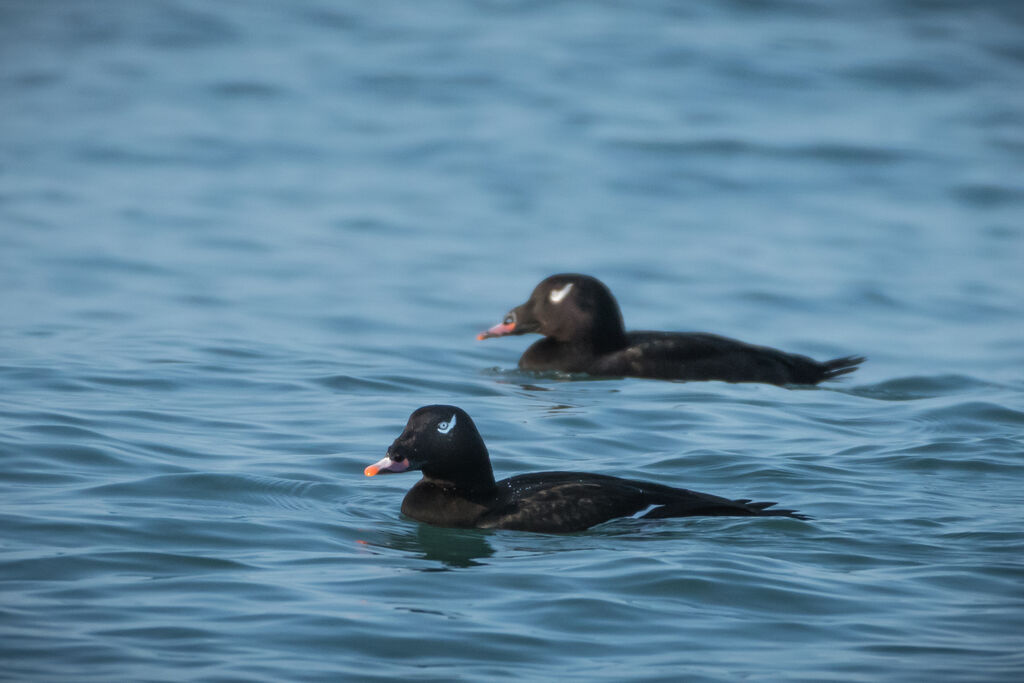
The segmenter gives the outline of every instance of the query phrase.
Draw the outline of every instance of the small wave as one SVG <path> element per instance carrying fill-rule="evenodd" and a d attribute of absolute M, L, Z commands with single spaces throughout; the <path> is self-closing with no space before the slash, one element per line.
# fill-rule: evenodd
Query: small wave
<path fill-rule="evenodd" d="M 311 379 L 313 383 L 344 393 L 366 393 L 375 394 L 379 392 L 394 393 L 402 390 L 402 386 L 396 386 L 392 381 L 373 379 L 348 375 L 332 375 Z"/>
<path fill-rule="evenodd" d="M 1000 184 L 988 183 L 990 184 L 964 184 L 951 187 L 950 192 L 955 198 L 972 207 L 981 208 L 992 208 L 1015 204 L 1024 203 L 1024 191 L 1018 187 Z"/>
<path fill-rule="evenodd" d="M 745 157 L 778 160 L 786 159 L 834 162 L 838 164 L 886 165 L 914 158 L 914 152 L 873 145 L 831 142 L 824 141 L 807 144 L 789 145 L 774 145 L 735 138 L 706 139 L 700 138 L 677 140 L 669 138 L 621 137 L 607 141 L 612 145 L 621 149 L 645 153 L 668 155 L 689 158 L 702 155 L 718 158 Z"/>
<path fill-rule="evenodd" d="M 236 81 L 226 81 L 217 83 L 209 87 L 210 92 L 219 97 L 230 99 L 273 99 L 282 97 L 284 93 L 283 89 L 274 85 L 260 81 L 248 80 L 240 80 Z"/>
<path fill-rule="evenodd" d="M 94 375 L 81 378 L 91 383 L 103 386 L 127 388 L 134 388 L 158 391 L 175 391 L 182 388 L 182 383 L 173 380 L 132 376 L 132 377 Z"/>
<path fill-rule="evenodd" d="M 116 551 L 112 552 L 91 552 L 32 557 L 10 560 L 3 563 L 3 570 L 10 575 L 30 576 L 51 581 L 76 580 L 90 576 L 106 576 L 112 573 L 133 573 L 151 576 L 158 566 L 160 574 L 191 574 L 208 571 L 246 569 L 247 565 L 238 561 L 198 555 L 150 551 Z"/>
<path fill-rule="evenodd" d="M 963 375 L 940 375 L 938 376 L 914 376 L 890 380 L 872 385 L 865 385 L 841 391 L 863 397 L 891 401 L 908 401 L 969 393 L 978 393 L 1000 387 L 996 384 L 987 382 Z"/>
<path fill-rule="evenodd" d="M 888 62 L 856 67 L 847 70 L 843 75 L 847 78 L 877 86 L 886 87 L 901 91 L 941 91 L 946 92 L 972 83 L 977 75 L 964 68 L 952 69 L 936 64 L 905 60 L 901 62 Z"/>
<path fill-rule="evenodd" d="M 958 434 L 993 434 L 999 425 L 1009 428 L 1013 434 L 1018 434 L 1024 425 L 1024 411 L 1016 410 L 987 401 L 969 401 L 930 409 L 918 415 L 917 419 L 938 425 L 943 432 L 954 432 Z"/>
<path fill-rule="evenodd" d="M 335 485 L 316 481 L 284 479 L 248 474 L 198 473 L 178 473 L 157 475 L 133 481 L 102 485 L 89 488 L 85 492 L 100 496 L 133 499 L 153 499 L 202 502 L 208 504 L 236 504 L 261 505 L 269 503 L 279 508 L 293 510 L 318 508 L 320 494 L 329 499 L 336 489 Z"/>
<path fill-rule="evenodd" d="M 61 425 L 42 424 L 44 425 L 29 425 L 16 428 L 18 431 L 22 431 L 45 435 L 72 438 L 105 439 L 104 435 L 94 431 L 80 427 Z"/>
<path fill-rule="evenodd" d="M 254 360 L 262 360 L 271 356 L 264 351 L 238 346 L 231 346 L 223 345 L 221 346 L 209 346 L 199 349 L 201 352 L 212 355 L 231 359 Z"/>
<path fill-rule="evenodd" d="M 240 34 L 234 23 L 221 14 L 187 9 L 179 5 L 162 6 L 158 14 L 159 18 L 152 21 L 145 32 L 151 43 L 160 47 L 178 49 L 188 49 L 209 46 L 221 47 L 237 39 Z"/>

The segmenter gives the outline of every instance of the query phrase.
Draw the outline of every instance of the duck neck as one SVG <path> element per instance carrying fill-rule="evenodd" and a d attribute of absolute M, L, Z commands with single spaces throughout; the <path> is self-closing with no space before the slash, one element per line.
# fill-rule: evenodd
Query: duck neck
<path fill-rule="evenodd" d="M 595 329 L 590 337 L 592 349 L 597 353 L 606 353 L 622 349 L 628 345 L 625 330 L 621 320 L 621 316 L 617 316 L 612 324 L 607 325 L 602 328 Z"/>
<path fill-rule="evenodd" d="M 439 485 L 457 490 L 463 496 L 472 499 L 486 497 L 494 492 L 496 484 L 486 447 L 481 442 L 482 456 L 464 459 L 456 466 L 440 471 L 430 471 L 424 470 L 424 477 Z"/>

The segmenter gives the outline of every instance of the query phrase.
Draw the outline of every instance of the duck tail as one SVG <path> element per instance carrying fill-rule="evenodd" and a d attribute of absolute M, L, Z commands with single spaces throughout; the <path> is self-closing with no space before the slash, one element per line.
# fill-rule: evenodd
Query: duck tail
<path fill-rule="evenodd" d="M 822 376 L 820 381 L 834 379 L 846 374 L 854 372 L 866 359 L 864 356 L 846 356 L 822 362 L 823 370 Z"/>
<path fill-rule="evenodd" d="M 774 508 L 775 502 L 757 502 L 744 499 L 734 501 L 751 510 L 754 516 L 779 516 L 805 520 L 813 519 L 810 516 L 799 513 L 793 510 Z"/>

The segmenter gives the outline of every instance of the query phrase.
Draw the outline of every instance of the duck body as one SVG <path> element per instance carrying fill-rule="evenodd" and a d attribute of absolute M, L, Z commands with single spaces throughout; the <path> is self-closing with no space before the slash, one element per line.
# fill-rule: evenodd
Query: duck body
<path fill-rule="evenodd" d="M 535 332 L 546 336 L 530 346 L 518 361 L 523 370 L 585 373 L 597 376 L 627 376 L 658 379 L 699 381 L 756 382 L 780 385 L 795 384 L 815 384 L 854 371 L 864 358 L 851 356 L 820 362 L 806 356 L 748 343 L 715 334 L 693 332 L 625 331 L 618 305 L 608 288 L 595 278 L 577 273 L 550 276 L 538 285 L 527 302 L 511 310 L 500 324 L 479 335 L 479 339 Z"/>
<path fill-rule="evenodd" d="M 415 520 L 438 526 L 501 529 L 547 533 L 577 532 L 614 519 L 629 517 L 640 519 L 699 516 L 771 516 L 804 517 L 791 511 L 766 509 L 773 503 L 753 503 L 747 500 L 733 500 L 680 488 L 604 475 L 575 472 L 541 472 L 512 477 L 497 482 L 489 495 L 470 499 L 449 484 L 424 478 L 408 492 L 402 503 L 402 513 Z"/>
<path fill-rule="evenodd" d="M 852 371 L 863 359 L 847 357 L 821 362 L 803 355 L 784 352 L 770 347 L 758 346 L 722 336 L 708 333 L 681 333 L 650 331 L 626 332 L 626 344 L 623 348 L 595 354 L 586 346 L 547 337 L 532 344 L 517 363 L 521 369 L 533 371 L 558 371 L 596 375 L 694 381 L 756 382 L 779 385 L 796 384 L 812 385 Z"/>
<path fill-rule="evenodd" d="M 426 406 L 413 413 L 403 433 L 395 440 L 384 459 L 366 469 L 367 475 L 421 469 L 424 477 L 406 494 L 401 507 L 403 514 L 418 521 L 444 527 L 503 529 L 547 533 L 575 533 L 616 518 L 631 517 L 642 519 L 699 516 L 776 516 L 806 519 L 803 515 L 785 509 L 769 509 L 774 503 L 735 500 L 657 483 L 590 473 L 560 471 L 525 474 L 495 482 L 486 448 L 469 415 L 454 406 Z"/>

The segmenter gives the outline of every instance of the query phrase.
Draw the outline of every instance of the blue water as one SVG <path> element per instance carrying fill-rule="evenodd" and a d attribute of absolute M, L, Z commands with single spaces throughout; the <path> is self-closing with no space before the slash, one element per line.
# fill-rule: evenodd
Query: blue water
<path fill-rule="evenodd" d="M 419 679 L 1017 681 L 1024 677 L 1024 13 L 1020 2 L 434 2 L 48 2 L 0 0 L 0 678 L 11 680 L 212 680 Z M 569 536 L 429 528 L 400 515 L 401 498 L 417 476 L 363 478 L 417 406 L 453 402 L 472 414 L 489 445 L 497 475 L 569 468 L 649 479 L 732 497 L 777 501 L 814 519 L 621 520 Z M 537 377 L 514 370 L 528 338 L 474 341 L 545 276 L 562 270 L 592 273 L 612 287 L 631 329 L 705 330 L 823 358 L 862 353 L 870 360 L 848 379 L 816 388 Z"/>

